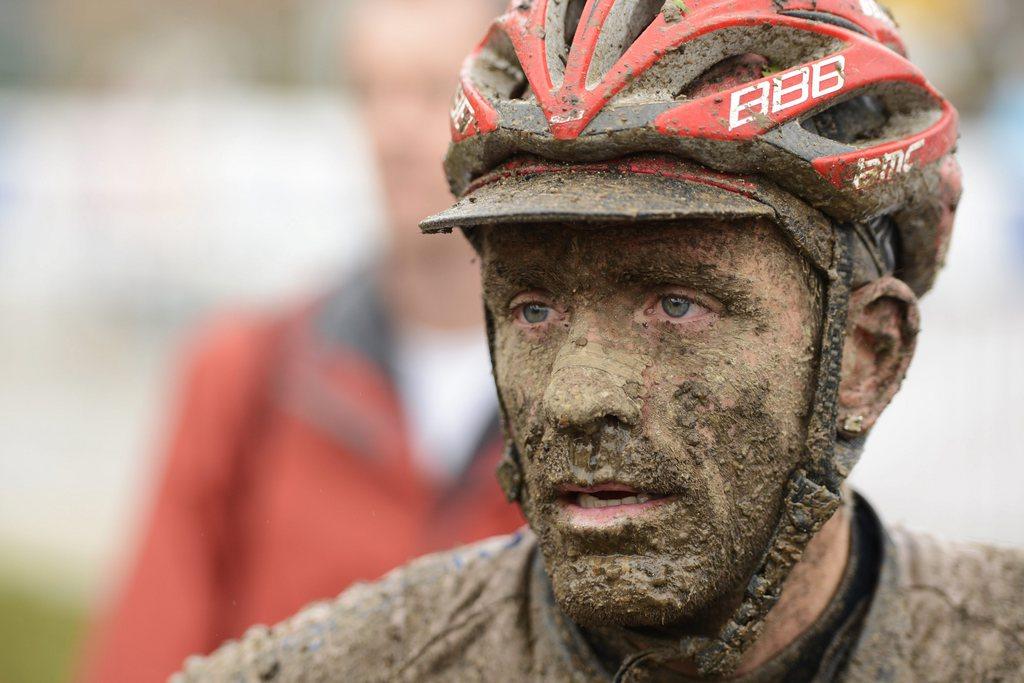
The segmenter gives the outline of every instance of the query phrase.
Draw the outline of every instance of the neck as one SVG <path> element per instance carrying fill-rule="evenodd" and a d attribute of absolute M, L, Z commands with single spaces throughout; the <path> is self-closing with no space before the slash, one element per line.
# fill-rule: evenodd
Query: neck
<path fill-rule="evenodd" d="M 848 510 L 844 505 L 822 528 L 807 546 L 802 558 L 790 572 L 779 600 L 766 617 L 761 633 L 743 656 L 735 675 L 743 675 L 754 671 L 771 660 L 809 629 L 828 607 L 842 581 L 849 555 L 851 519 Z M 643 636 L 625 629 L 609 628 L 586 632 L 589 640 L 606 662 L 621 662 L 627 657 L 650 647 L 654 644 Z M 696 670 L 690 661 L 666 662 L 667 667 L 686 674 L 695 674 Z"/>

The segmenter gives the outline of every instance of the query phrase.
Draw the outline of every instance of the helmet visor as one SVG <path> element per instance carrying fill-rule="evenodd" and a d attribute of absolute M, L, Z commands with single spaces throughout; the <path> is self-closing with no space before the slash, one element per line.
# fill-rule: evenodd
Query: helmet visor
<path fill-rule="evenodd" d="M 761 217 L 775 219 L 776 215 L 771 206 L 752 198 L 693 180 L 638 173 L 575 171 L 506 175 L 478 185 L 452 207 L 421 222 L 420 227 L 426 233 L 446 232 L 452 229 L 507 223 L 577 222 L 662 221 L 697 218 L 723 219 Z"/>
<path fill-rule="evenodd" d="M 423 233 L 434 233 L 487 225 L 557 222 L 597 224 L 705 219 L 723 220 L 758 218 L 770 219 L 787 234 L 799 251 L 821 270 L 830 268 L 834 233 L 831 221 L 802 201 L 772 185 L 747 177 L 723 174 L 679 159 L 662 157 L 632 157 L 607 162 L 574 164 L 520 157 L 476 180 L 454 206 L 421 222 Z"/>

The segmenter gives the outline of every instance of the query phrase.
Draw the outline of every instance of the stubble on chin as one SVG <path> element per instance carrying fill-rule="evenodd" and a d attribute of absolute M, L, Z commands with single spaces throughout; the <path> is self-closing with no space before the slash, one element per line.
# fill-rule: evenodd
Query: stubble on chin
<path fill-rule="evenodd" d="M 794 456 L 763 407 L 763 392 L 753 392 L 728 409 L 708 398 L 714 394 L 698 389 L 697 407 L 687 392 L 676 392 L 677 403 L 682 400 L 683 416 L 666 432 L 672 443 L 685 445 L 675 453 L 667 456 L 665 447 L 645 435 L 633 434 L 625 448 L 597 456 L 596 461 L 627 475 L 640 486 L 662 487 L 660 490 L 675 493 L 675 500 L 662 513 L 617 525 L 601 532 L 578 533 L 560 523 L 556 501 L 551 500 L 552 477 L 557 480 L 571 469 L 573 449 L 559 447 L 562 441 L 548 433 L 547 448 L 527 477 L 527 489 L 539 495 L 530 496 L 524 511 L 537 534 L 558 605 L 574 621 L 584 626 L 618 625 L 628 628 L 699 622 L 726 604 L 732 604 L 740 593 L 770 537 L 777 508 L 776 496 L 766 492 L 777 487 L 780 491 L 788 471 L 778 465 Z M 536 456 L 537 444 L 524 444 Z M 777 478 L 779 487 L 764 484 Z M 692 414 L 703 413 L 703 419 L 693 420 Z"/>

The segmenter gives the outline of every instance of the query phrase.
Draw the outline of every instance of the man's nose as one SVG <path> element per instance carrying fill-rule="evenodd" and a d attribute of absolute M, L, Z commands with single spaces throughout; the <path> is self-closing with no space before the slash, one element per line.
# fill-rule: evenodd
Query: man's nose
<path fill-rule="evenodd" d="M 549 421 L 562 429 L 572 429 L 587 434 L 595 433 L 611 420 L 629 428 L 636 425 L 640 416 L 640 394 L 643 384 L 643 372 L 647 366 L 644 360 L 628 353 L 580 337 L 562 347 L 555 361 L 550 382 L 544 394 L 544 410 Z"/>

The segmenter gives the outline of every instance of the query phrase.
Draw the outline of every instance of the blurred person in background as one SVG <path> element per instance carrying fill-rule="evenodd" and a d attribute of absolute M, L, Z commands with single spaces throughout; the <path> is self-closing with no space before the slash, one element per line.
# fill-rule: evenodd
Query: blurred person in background
<path fill-rule="evenodd" d="M 423 240 L 414 229 L 420 218 L 447 205 L 448 191 L 438 166 L 449 137 L 444 123 L 454 87 L 452 74 L 482 25 L 505 3 L 495 0 L 377 0 L 356 4 L 346 26 L 346 57 L 380 165 L 391 242 L 375 264 L 312 303 L 271 316 L 227 318 L 205 332 L 193 350 L 157 496 L 133 566 L 90 645 L 86 681 L 162 681 L 192 652 L 206 652 L 256 622 L 274 623 L 314 599 L 333 595 L 354 581 L 372 579 L 416 555 L 512 530 L 522 522 L 517 509 L 505 502 L 493 475 L 502 447 L 482 321 L 479 280 L 471 249 L 461 240 Z M 438 22 L 445 25 L 445 41 L 435 39 Z"/>

